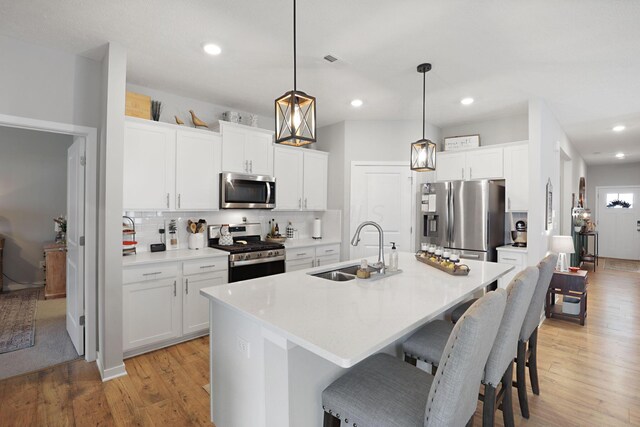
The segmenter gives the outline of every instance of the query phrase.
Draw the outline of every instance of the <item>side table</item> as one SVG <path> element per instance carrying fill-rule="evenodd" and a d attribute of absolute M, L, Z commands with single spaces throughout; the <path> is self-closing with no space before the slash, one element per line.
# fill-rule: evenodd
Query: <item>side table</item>
<path fill-rule="evenodd" d="M 584 325 L 587 312 L 587 295 L 588 271 L 584 270 L 580 270 L 575 273 L 554 271 L 547 293 L 545 308 L 545 314 L 547 318 L 554 317 L 564 319 L 575 319 L 579 320 L 581 325 Z M 562 305 L 556 304 L 556 295 L 565 295 L 580 299 L 580 309 L 579 314 L 575 315 L 562 312 Z"/>

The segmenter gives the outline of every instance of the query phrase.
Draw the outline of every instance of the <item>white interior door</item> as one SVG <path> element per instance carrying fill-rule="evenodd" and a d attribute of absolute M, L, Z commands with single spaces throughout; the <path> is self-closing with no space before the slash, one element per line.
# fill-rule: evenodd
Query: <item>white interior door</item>
<path fill-rule="evenodd" d="M 395 242 L 399 251 L 413 251 L 414 247 L 412 235 L 413 213 L 412 202 L 413 183 L 412 182 L 413 174 L 408 164 L 400 165 L 396 163 L 352 165 L 351 176 L 350 233 L 352 237 L 359 224 L 367 220 L 376 222 L 381 226 L 384 232 L 385 258 L 391 246 L 390 242 Z M 363 228 L 360 236 L 361 240 L 358 246 L 350 246 L 351 250 L 350 259 L 356 259 L 376 255 L 378 251 L 378 232 L 374 227 L 368 226 Z"/>
<path fill-rule="evenodd" d="M 632 187 L 602 187 L 597 190 L 597 229 L 599 233 L 599 255 L 605 257 L 623 259 L 640 260 L 640 186 Z M 629 203 L 629 207 L 622 207 L 624 203 Z M 624 202 L 617 204 L 616 199 Z"/>
<path fill-rule="evenodd" d="M 79 355 L 84 354 L 84 322 L 80 321 L 84 314 L 84 228 L 85 214 L 84 210 L 85 202 L 85 141 L 84 137 L 76 137 L 68 150 L 67 163 L 67 236 L 66 275 L 66 328 L 76 350 Z"/>

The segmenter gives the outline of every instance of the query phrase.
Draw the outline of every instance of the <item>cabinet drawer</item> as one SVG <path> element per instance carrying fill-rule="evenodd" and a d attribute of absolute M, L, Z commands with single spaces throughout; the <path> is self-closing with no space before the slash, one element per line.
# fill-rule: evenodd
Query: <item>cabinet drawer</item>
<path fill-rule="evenodd" d="M 185 276 L 189 275 L 205 273 L 217 271 L 223 271 L 228 269 L 228 257 L 217 257 L 215 258 L 211 258 L 195 260 L 185 261 L 183 263 L 183 273 Z"/>
<path fill-rule="evenodd" d="M 123 284 L 141 282 L 151 280 L 155 280 L 163 278 L 173 278 L 177 276 L 178 272 L 178 268 L 177 263 L 173 262 L 169 263 L 161 263 L 137 266 L 131 266 L 123 269 Z"/>
<path fill-rule="evenodd" d="M 316 247 L 316 256 L 336 255 L 340 256 L 340 245 L 338 244 L 334 244 L 336 245 L 331 245 Z"/>
<path fill-rule="evenodd" d="M 306 269 L 314 267 L 315 259 L 313 258 L 302 258 L 304 259 L 291 260 L 287 260 L 285 266 L 286 272 L 290 272 L 300 270 Z"/>
<path fill-rule="evenodd" d="M 520 253 L 506 252 L 501 252 L 501 250 L 498 254 L 498 262 L 507 264 L 516 265 L 525 265 L 526 263 L 525 255 Z"/>
<path fill-rule="evenodd" d="M 298 260 L 296 259 L 315 258 L 315 249 L 312 247 L 305 247 L 303 248 L 295 248 L 286 250 L 286 257 L 287 261 Z"/>

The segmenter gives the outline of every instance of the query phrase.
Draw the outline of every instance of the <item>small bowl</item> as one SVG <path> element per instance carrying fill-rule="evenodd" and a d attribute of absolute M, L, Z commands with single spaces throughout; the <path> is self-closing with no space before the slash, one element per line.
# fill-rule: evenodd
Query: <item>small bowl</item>
<path fill-rule="evenodd" d="M 568 267 L 569 271 L 573 273 L 575 273 L 579 271 L 581 269 L 578 267 Z"/>

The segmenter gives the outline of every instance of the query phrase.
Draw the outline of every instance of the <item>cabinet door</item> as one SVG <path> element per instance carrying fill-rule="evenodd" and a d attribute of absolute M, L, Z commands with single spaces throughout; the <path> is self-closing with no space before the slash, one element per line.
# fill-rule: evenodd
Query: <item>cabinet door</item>
<path fill-rule="evenodd" d="M 123 163 L 123 209 L 128 210 L 165 210 L 173 208 L 173 187 L 175 171 L 175 131 L 155 125 L 127 122 L 125 126 L 124 156 Z"/>
<path fill-rule="evenodd" d="M 248 173 L 248 161 L 245 161 L 245 144 L 246 136 L 243 130 L 227 126 L 222 129 L 222 168 L 224 172 Z"/>
<path fill-rule="evenodd" d="M 466 155 L 462 152 L 438 152 L 436 155 L 436 181 L 440 182 L 444 181 L 465 180 L 465 161 Z"/>
<path fill-rule="evenodd" d="M 506 192 L 505 206 L 507 211 L 528 211 L 529 192 L 528 165 L 528 145 L 520 145 L 513 147 L 508 147 L 504 149 L 504 169 Z"/>
<path fill-rule="evenodd" d="M 288 261 L 287 259 L 285 267 L 287 272 L 291 272 L 315 267 L 315 257 L 311 257 L 309 258 L 305 258 Z"/>
<path fill-rule="evenodd" d="M 304 174 L 303 185 L 303 208 L 307 210 L 326 210 L 327 206 L 327 192 L 328 170 L 328 157 L 326 153 L 321 153 L 309 151 L 305 151 L 303 167 Z"/>
<path fill-rule="evenodd" d="M 464 178 L 468 180 L 487 179 L 496 179 L 504 177 L 503 168 L 503 148 L 498 148 L 492 149 L 488 148 L 485 148 L 466 153 L 467 176 Z"/>
<path fill-rule="evenodd" d="M 160 342 L 180 336 L 180 309 L 179 294 L 177 290 L 177 280 L 174 278 L 123 285 L 123 350 L 128 350 Z"/>
<path fill-rule="evenodd" d="M 221 137 L 215 134 L 208 135 L 198 132 L 178 131 L 177 137 L 176 160 L 176 210 L 217 210 L 219 206 L 219 175 L 221 171 Z"/>
<path fill-rule="evenodd" d="M 274 173 L 276 180 L 276 209 L 281 210 L 298 210 L 302 208 L 303 186 L 303 152 L 298 149 L 290 149 L 279 147 L 274 147 Z"/>
<path fill-rule="evenodd" d="M 332 264 L 334 264 L 340 262 L 340 256 L 338 255 L 332 255 L 328 256 L 320 256 L 316 258 L 316 267 L 325 266 Z"/>
<path fill-rule="evenodd" d="M 527 265 L 526 255 L 507 251 L 498 251 L 498 262 L 501 263 L 513 265 L 514 269 L 505 275 L 498 279 L 498 286 L 501 288 L 506 289 L 510 283 L 513 278 L 521 271 L 525 269 Z"/>
<path fill-rule="evenodd" d="M 209 300 L 200 294 L 200 290 L 204 288 L 224 284 L 228 282 L 228 272 L 226 270 L 218 272 L 183 277 L 184 286 L 183 309 L 183 333 L 186 334 L 203 331 L 209 329 Z"/>
<path fill-rule="evenodd" d="M 248 130 L 246 132 L 245 147 L 245 159 L 248 163 L 249 173 L 256 175 L 273 175 L 273 154 L 272 135 L 254 131 Z"/>

